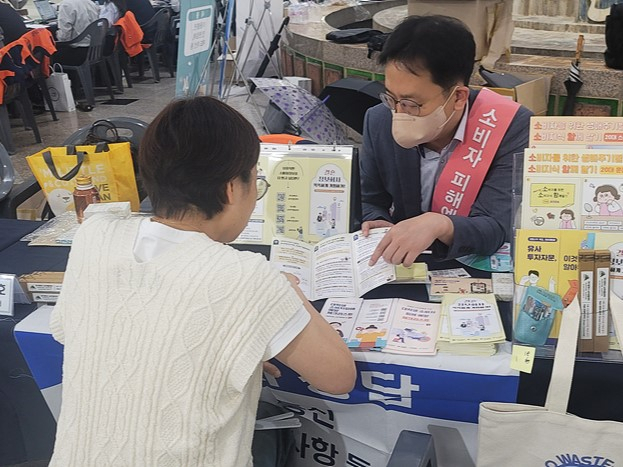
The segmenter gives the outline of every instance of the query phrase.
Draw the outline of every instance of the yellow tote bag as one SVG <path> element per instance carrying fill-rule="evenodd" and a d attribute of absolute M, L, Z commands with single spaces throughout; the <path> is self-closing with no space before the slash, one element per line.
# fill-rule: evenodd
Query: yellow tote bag
<path fill-rule="evenodd" d="M 26 158 L 31 170 L 39 183 L 55 215 L 59 215 L 68 210 L 74 210 L 72 193 L 75 187 L 75 178 L 78 174 L 91 176 L 94 184 L 99 191 L 102 202 L 119 201 L 130 201 L 132 211 L 138 211 L 140 203 L 129 141 L 120 143 L 100 143 L 94 145 L 59 147 L 49 147 Z"/>

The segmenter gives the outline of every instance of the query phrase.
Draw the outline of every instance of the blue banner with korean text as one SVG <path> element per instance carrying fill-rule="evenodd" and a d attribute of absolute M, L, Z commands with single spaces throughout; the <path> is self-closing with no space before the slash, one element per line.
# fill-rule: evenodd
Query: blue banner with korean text
<path fill-rule="evenodd" d="M 433 357 L 403 356 L 373 352 L 354 352 L 358 374 L 355 388 L 348 394 L 336 396 L 318 391 L 292 371 L 278 363 L 282 376 L 277 379 L 267 375 L 262 398 L 277 404 L 290 411 L 302 422 L 302 427 L 295 431 L 296 451 L 293 467 L 308 467 L 322 465 L 385 466 L 402 430 L 414 431 L 433 438 L 438 460 L 447 455 L 459 462 L 451 465 L 475 465 L 477 445 L 479 404 L 484 401 L 515 402 L 519 380 L 517 372 L 510 369 L 510 352 L 503 351 L 492 357 L 464 357 L 444 355 Z"/>

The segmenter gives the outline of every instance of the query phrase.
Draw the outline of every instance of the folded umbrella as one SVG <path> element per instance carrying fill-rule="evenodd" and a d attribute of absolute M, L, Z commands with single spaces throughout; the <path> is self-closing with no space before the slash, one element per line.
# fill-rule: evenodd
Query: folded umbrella
<path fill-rule="evenodd" d="M 581 33 L 578 38 L 576 49 L 575 58 L 572 62 L 567 79 L 563 82 L 567 91 L 567 98 L 565 102 L 562 115 L 569 116 L 574 115 L 574 109 L 577 95 L 583 84 L 580 72 L 580 57 L 583 49 L 584 37 Z"/>

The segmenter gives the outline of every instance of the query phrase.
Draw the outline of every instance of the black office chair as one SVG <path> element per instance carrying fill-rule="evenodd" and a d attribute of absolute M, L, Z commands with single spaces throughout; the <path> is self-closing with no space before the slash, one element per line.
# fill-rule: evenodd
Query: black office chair
<path fill-rule="evenodd" d="M 432 435 L 408 430 L 402 430 L 395 444 L 390 459 L 385 467 L 436 467 L 437 463 Z"/>
<path fill-rule="evenodd" d="M 6 218 L 17 219 L 17 207 L 39 191 L 40 191 L 40 186 L 33 175 L 21 183 L 15 184 L 15 172 L 9 155 L 5 148 L 0 143 L 0 218 Z"/>
<path fill-rule="evenodd" d="M 109 117 L 102 120 L 110 123 L 116 128 L 120 141 L 128 141 L 137 149 L 144 134 L 148 126 L 147 122 L 131 117 Z M 79 145 L 84 144 L 88 136 L 92 129 L 95 134 L 103 140 L 112 140 L 115 136 L 107 126 L 103 125 L 94 125 L 90 124 L 79 129 L 67 138 L 63 143 L 64 146 Z"/>
<path fill-rule="evenodd" d="M 10 192 L 13 186 L 15 177 L 15 172 L 12 165 L 12 162 L 9 155 L 6 151 L 3 146 L 0 145 L 0 201 L 2 201 Z"/>
<path fill-rule="evenodd" d="M 109 31 L 109 37 L 114 36 L 115 40 L 114 47 L 111 53 L 105 56 L 106 63 L 110 66 L 115 80 L 115 84 L 118 91 L 124 92 L 123 81 L 123 76 L 125 76 L 128 89 L 133 87 L 129 71 L 129 58 L 124 48 L 120 38 L 121 36 L 121 26 L 113 26 Z"/>
<path fill-rule="evenodd" d="M 88 37 L 90 41 L 85 61 L 79 65 L 70 65 L 62 64 L 65 71 L 69 70 L 73 70 L 77 71 L 88 104 L 95 106 L 95 100 L 91 67 L 95 65 L 98 65 L 112 100 L 116 99 L 115 98 L 103 54 L 105 40 L 108 30 L 108 20 L 103 17 L 90 24 L 80 35 L 70 41 L 57 43 L 57 47 L 67 47 L 80 42 Z"/>
<path fill-rule="evenodd" d="M 147 56 L 153 74 L 154 82 L 160 82 L 160 76 L 158 56 L 158 50 L 162 51 L 163 58 L 171 77 L 175 77 L 173 65 L 171 62 L 172 58 L 168 50 L 167 41 L 170 34 L 169 17 L 169 13 L 168 9 L 162 8 L 147 22 L 140 25 L 141 29 L 145 32 L 155 28 L 154 38 L 150 45 L 144 52 Z M 138 64 L 142 73 L 142 61 Z"/>

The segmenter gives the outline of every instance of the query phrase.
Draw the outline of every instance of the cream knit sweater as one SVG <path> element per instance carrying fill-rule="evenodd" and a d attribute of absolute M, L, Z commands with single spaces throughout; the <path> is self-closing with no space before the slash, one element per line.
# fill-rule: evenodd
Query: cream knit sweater
<path fill-rule="evenodd" d="M 104 215 L 89 219 L 82 225 L 74 239 L 61 295 L 52 315 L 51 326 L 55 338 L 65 345 L 63 372 L 63 400 L 51 466 L 66 467 L 115 466 L 248 466 L 252 465 L 250 450 L 256 409 L 261 383 L 261 364 L 269 341 L 300 308 L 301 301 L 284 277 L 272 268 L 262 255 L 235 250 L 198 233 L 185 243 L 173 247 L 149 262 L 137 263 L 132 252 L 140 219 L 120 220 Z"/>

